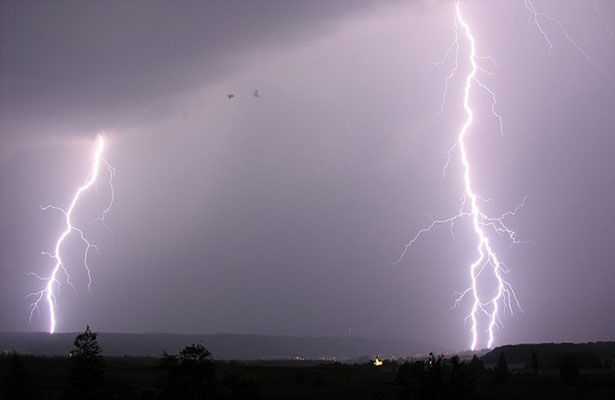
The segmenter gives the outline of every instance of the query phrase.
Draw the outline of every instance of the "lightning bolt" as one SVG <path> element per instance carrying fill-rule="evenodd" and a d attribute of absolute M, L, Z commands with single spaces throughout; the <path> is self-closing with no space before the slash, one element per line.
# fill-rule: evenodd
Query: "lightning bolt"
<path fill-rule="evenodd" d="M 48 306 L 50 320 L 49 331 L 52 335 L 56 329 L 56 293 L 62 284 L 57 275 L 61 272 L 65 275 L 67 284 L 74 288 L 70 279 L 70 275 L 61 256 L 61 250 L 66 239 L 75 231 L 85 246 L 83 257 L 83 265 L 88 275 L 88 291 L 92 283 L 91 271 L 88 262 L 88 258 L 91 251 L 100 254 L 99 249 L 96 245 L 89 241 L 83 231 L 74 225 L 71 219 L 74 211 L 78 204 L 81 197 L 96 184 L 100 173 L 101 166 L 106 167 L 109 174 L 109 184 L 111 191 L 110 201 L 100 215 L 91 222 L 99 221 L 109 230 L 105 223 L 105 219 L 113 204 L 115 196 L 113 188 L 113 181 L 115 174 L 115 169 L 103 158 L 104 140 L 103 135 L 98 135 L 96 148 L 93 155 L 92 168 L 84 184 L 78 188 L 73 196 L 68 208 L 64 209 L 53 205 L 41 206 L 42 210 L 55 210 L 60 212 L 64 215 L 65 225 L 65 230 L 61 233 L 56 242 L 53 253 L 41 252 L 50 257 L 55 263 L 49 277 L 44 277 L 32 272 L 27 274 L 47 283 L 42 290 L 28 294 L 25 298 L 34 297 L 35 299 L 30 305 L 29 319 L 31 323 L 35 311 L 39 311 L 41 302 L 46 301 Z"/>
<path fill-rule="evenodd" d="M 593 59 L 590 55 L 569 32 L 563 22 L 559 19 L 545 13 L 537 11 L 532 1 L 530 0 L 523 0 L 528 13 L 528 22 L 532 21 L 548 46 L 549 55 L 555 46 L 552 40 L 546 32 L 540 21 L 544 20 L 548 21 L 557 26 L 568 43 L 592 66 L 610 78 L 615 78 L 615 73 L 610 72 L 605 66 Z M 615 37 L 615 35 L 612 29 L 600 11 L 595 1 L 593 3 L 593 9 L 597 14 L 605 28 L 609 31 L 611 37 Z"/>
<path fill-rule="evenodd" d="M 508 310 L 512 315 L 514 306 L 522 310 L 512 285 L 502 277 L 510 270 L 498 257 L 491 244 L 487 231 L 492 231 L 514 243 L 525 243 L 517 238 L 516 234 L 506 223 L 506 218 L 516 215 L 517 211 L 525 204 L 526 198 L 513 210 L 496 217 L 490 217 L 481 210 L 481 204 L 491 200 L 481 197 L 473 191 L 470 163 L 465 139 L 470 131 L 474 117 L 474 112 L 470 101 L 473 88 L 480 88 L 492 98 L 491 113 L 498 120 L 500 135 L 504 130 L 502 118 L 496 109 L 497 100 L 494 92 L 478 78 L 478 71 L 491 75 L 492 73 L 480 65 L 480 61 L 486 60 L 491 62 L 493 66 L 499 67 L 492 57 L 477 55 L 475 38 L 468 23 L 464 20 L 459 1 L 455 5 L 455 39 L 448 48 L 443 60 L 433 65 L 441 65 L 454 53 L 454 66 L 446 77 L 440 110 L 436 116 L 443 112 L 449 88 L 449 82 L 458 72 L 461 42 L 466 41 L 469 45 L 468 60 L 472 68 L 465 77 L 463 107 L 466 117 L 456 137 L 456 141 L 448 151 L 448 156 L 444 169 L 445 174 L 453 152 L 459 150 L 463 173 L 464 190 L 459 211 L 451 217 L 443 219 L 434 219 L 429 214 L 430 224 L 419 231 L 405 246 L 399 258 L 395 263 L 400 263 L 408 250 L 423 235 L 440 225 L 449 225 L 452 234 L 454 224 L 461 219 L 470 219 L 477 241 L 476 249 L 477 257 L 469 268 L 470 287 L 455 294 L 454 307 L 458 306 L 467 295 L 472 298 L 472 309 L 465 319 L 471 321 L 471 351 L 478 347 L 479 333 L 479 319 L 482 314 L 487 320 L 485 331 L 487 338 L 487 347 L 492 348 L 495 339 L 494 334 L 501 322 L 500 314 Z M 488 295 L 481 295 L 479 288 L 481 284 L 481 277 L 487 270 L 496 281 L 495 291 Z"/>
<path fill-rule="evenodd" d="M 599 8 L 597 2 L 596 4 L 596 0 L 593 0 L 593 7 L 594 11 L 597 15 L 601 21 L 604 28 L 604 29 L 608 31 L 612 39 L 615 39 L 615 32 L 612 27 L 602 13 Z"/>

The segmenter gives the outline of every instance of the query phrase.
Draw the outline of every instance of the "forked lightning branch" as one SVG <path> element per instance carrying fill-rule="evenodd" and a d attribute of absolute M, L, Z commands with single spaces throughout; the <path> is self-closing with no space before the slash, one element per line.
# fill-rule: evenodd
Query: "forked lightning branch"
<path fill-rule="evenodd" d="M 405 246 L 396 264 L 401 261 L 409 249 L 423 235 L 439 225 L 451 225 L 461 219 L 469 219 L 475 236 L 474 260 L 468 267 L 469 286 L 455 295 L 454 306 L 459 306 L 464 299 L 470 298 L 471 307 L 465 321 L 470 321 L 471 342 L 469 347 L 473 350 L 478 349 L 481 332 L 486 335 L 486 347 L 492 348 L 495 338 L 495 332 L 500 324 L 503 309 L 513 313 L 514 309 L 521 309 L 519 302 L 511 284 L 502 277 L 508 270 L 506 266 L 499 258 L 494 249 L 489 233 L 503 236 L 515 243 L 519 243 L 516 233 L 507 225 L 505 219 L 514 215 L 525 202 L 525 198 L 515 209 L 496 217 L 491 217 L 482 211 L 481 206 L 485 200 L 473 190 L 472 171 L 466 139 L 472 130 L 475 112 L 472 103 L 472 94 L 479 89 L 484 91 L 492 98 L 491 112 L 498 125 L 500 135 L 503 131 L 502 117 L 496 110 L 496 94 L 479 79 L 479 72 L 491 73 L 479 63 L 486 60 L 492 65 L 497 65 L 491 57 L 478 55 L 475 37 L 461 10 L 461 1 L 456 1 L 454 22 L 455 30 L 455 39 L 448 48 L 444 60 L 436 64 L 442 64 L 453 54 L 453 68 L 445 79 L 445 86 L 442 96 L 442 102 L 439 114 L 443 112 L 449 89 L 449 82 L 458 73 L 460 62 L 467 62 L 471 67 L 464 79 L 462 108 L 465 114 L 465 120 L 458 130 L 455 142 L 449 150 L 445 170 L 449 167 L 452 154 L 458 151 L 463 173 L 463 192 L 459 211 L 449 218 L 439 219 L 430 218 L 430 224 L 419 231 Z M 495 289 L 483 289 L 487 277 L 495 282 Z M 467 54 L 462 58 L 461 49 L 467 49 Z M 486 321 L 486 326 L 481 324 L 482 319 Z"/>
<path fill-rule="evenodd" d="M 465 114 L 465 120 L 458 130 L 455 142 L 447 152 L 447 159 L 444 166 L 444 174 L 450 165 L 452 156 L 458 152 L 463 173 L 463 183 L 464 189 L 459 210 L 454 216 L 441 219 L 435 219 L 428 215 L 430 223 L 419 231 L 405 246 L 399 258 L 395 263 L 399 263 L 421 236 L 440 225 L 449 225 L 451 229 L 454 223 L 462 219 L 469 220 L 475 235 L 474 261 L 468 266 L 468 279 L 470 283 L 466 289 L 456 293 L 454 307 L 459 306 L 464 299 L 470 298 L 471 307 L 465 321 L 471 321 L 471 337 L 470 348 L 474 350 L 479 347 L 479 338 L 486 336 L 485 344 L 487 348 L 493 347 L 496 329 L 501 325 L 501 315 L 508 310 L 512 314 L 515 309 L 522 310 L 512 286 L 503 277 L 509 270 L 496 254 L 491 239 L 494 235 L 503 237 L 514 244 L 527 243 L 519 240 L 516 233 L 506 224 L 506 219 L 515 215 L 519 209 L 525 204 L 526 198 L 512 210 L 496 217 L 488 216 L 481 207 L 486 200 L 474 191 L 472 176 L 472 169 L 466 137 L 472 133 L 475 109 L 472 103 L 473 95 L 480 90 L 486 92 L 492 100 L 490 111 L 497 123 L 501 135 L 504 128 L 502 117 L 496 110 L 497 96 L 480 78 L 481 74 L 494 75 L 484 64 L 494 67 L 499 67 L 492 57 L 480 55 L 477 51 L 477 40 L 473 33 L 461 8 L 462 0 L 456 0 L 454 21 L 455 39 L 447 49 L 444 59 L 433 65 L 442 65 L 453 55 L 453 67 L 444 80 L 444 87 L 440 109 L 434 118 L 424 126 L 435 122 L 437 117 L 443 113 L 449 91 L 449 83 L 458 73 L 460 62 L 466 62 L 471 66 L 464 80 L 462 107 Z M 573 48 L 592 66 L 609 78 L 615 77 L 607 68 L 592 57 L 569 32 L 562 20 L 538 11 L 531 0 L 522 0 L 528 14 L 528 22 L 533 25 L 548 47 L 547 51 L 549 55 L 555 46 L 555 40 L 551 38 L 547 32 L 546 23 L 560 32 L 562 38 Z M 605 20 L 595 2 L 594 9 L 604 24 Z M 496 281 L 495 290 L 490 290 L 493 286 L 484 281 Z M 462 47 L 468 51 L 464 56 L 460 55 Z"/>
<path fill-rule="evenodd" d="M 108 175 L 108 183 L 111 195 L 107 205 L 93 222 L 99 222 L 105 225 L 105 219 L 113 204 L 114 198 L 113 181 L 115 170 L 103 157 L 104 146 L 105 142 L 102 135 L 98 135 L 95 150 L 93 154 L 91 169 L 83 185 L 75 191 L 67 209 L 51 205 L 40 207 L 44 210 L 54 210 L 63 214 L 65 227 L 58 237 L 52 252 L 42 252 L 52 260 L 52 267 L 50 273 L 46 276 L 31 272 L 27 273 L 43 282 L 43 288 L 26 296 L 34 299 L 30 306 L 30 312 L 29 317 L 31 322 L 35 312 L 40 312 L 42 307 L 47 308 L 49 315 L 49 333 L 55 333 L 57 323 L 57 295 L 63 281 L 74 288 L 70 278 L 70 273 L 62 254 L 68 247 L 65 242 L 72 235 L 77 235 L 83 244 L 83 265 L 88 277 L 88 290 L 92 283 L 92 276 L 88 261 L 89 255 L 93 252 L 100 254 L 97 246 L 88 239 L 82 228 L 76 226 L 73 220 L 74 212 L 80 204 L 82 197 L 96 186 L 100 177 L 101 168 L 106 168 Z"/>

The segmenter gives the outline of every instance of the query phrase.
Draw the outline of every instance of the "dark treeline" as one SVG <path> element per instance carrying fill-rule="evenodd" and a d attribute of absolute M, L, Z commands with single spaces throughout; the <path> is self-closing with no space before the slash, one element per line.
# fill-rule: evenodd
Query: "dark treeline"
<path fill-rule="evenodd" d="M 564 358 L 574 358 L 579 367 L 583 369 L 600 369 L 605 362 L 608 364 L 615 360 L 615 342 L 597 342 L 593 343 L 560 343 L 530 344 L 508 345 L 499 347 L 486 354 L 482 357 L 483 361 L 488 364 L 495 364 L 501 352 L 505 353 L 510 364 L 527 364 L 531 358 L 532 354 L 536 354 L 541 360 L 542 367 L 551 369 L 558 368 Z"/>
<path fill-rule="evenodd" d="M 102 349 L 98 343 L 96 333 L 91 331 L 89 327 L 75 338 L 73 350 L 69 354 L 69 363 L 64 365 L 67 375 L 55 384 L 63 388 L 57 396 L 58 400 L 139 399 L 183 400 L 210 399 L 230 400 L 237 399 L 254 400 L 258 399 L 255 383 L 237 373 L 227 372 L 223 377 L 216 373 L 216 366 L 209 351 L 200 344 L 194 344 L 186 347 L 176 355 L 163 354 L 154 372 L 157 383 L 154 388 L 145 388 L 130 384 L 121 379 L 114 379 L 106 375 L 106 363 L 102 356 Z M 24 365 L 24 357 L 15 352 L 5 357 L 10 360 L 0 393 L 1 399 L 20 400 L 38 399 L 43 398 L 33 390 L 32 378 Z M 49 392 L 45 399 L 55 398 Z"/>
<path fill-rule="evenodd" d="M 0 356 L 0 399 L 40 400 L 113 399 L 121 400 L 218 399 L 222 400 L 293 399 L 340 399 L 344 398 L 381 400 L 462 399 L 538 399 L 615 398 L 615 372 L 609 351 L 602 351 L 603 359 L 596 353 L 588 352 L 586 347 L 573 351 L 565 344 L 558 353 L 551 345 L 521 346 L 508 346 L 494 350 L 481 359 L 476 356 L 463 360 L 457 356 L 447 358 L 430 353 L 429 357 L 410 361 L 380 360 L 351 364 L 332 362 L 321 364 L 310 362 L 300 368 L 297 363 L 275 362 L 263 364 L 215 361 L 209 350 L 201 343 L 186 346 L 176 354 L 163 353 L 159 358 L 103 358 L 97 335 L 88 328 L 76 337 L 68 357 L 42 357 L 24 356 L 14 352 Z M 523 368 L 513 368 L 511 364 L 522 364 Z"/>

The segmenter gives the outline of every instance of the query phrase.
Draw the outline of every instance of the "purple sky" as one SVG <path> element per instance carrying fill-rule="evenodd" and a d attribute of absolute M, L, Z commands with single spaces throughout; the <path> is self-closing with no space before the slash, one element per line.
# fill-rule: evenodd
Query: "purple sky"
<path fill-rule="evenodd" d="M 463 116 L 461 93 L 466 64 L 450 83 L 448 103 L 435 124 L 414 130 L 437 112 L 450 63 L 436 67 L 454 36 L 453 2 L 310 2 L 288 1 L 236 2 L 4 2 L 0 6 L 0 331 L 47 330 L 47 309 L 28 323 L 28 292 L 42 288 L 26 271 L 44 274 L 53 266 L 40 251 L 50 251 L 63 227 L 60 215 L 41 211 L 38 204 L 66 205 L 76 187 L 84 181 L 96 132 L 107 130 L 107 159 L 116 169 L 116 202 L 107 220 L 114 240 L 99 226 L 85 224 L 99 208 L 96 194 L 85 199 L 77 219 L 101 247 L 101 256 L 92 255 L 93 286 L 90 293 L 77 257 L 68 256 L 76 292 L 64 284 L 58 302 L 58 331 L 80 331 L 87 322 L 97 331 L 214 333 L 218 332 L 345 336 L 350 328 L 356 336 L 413 338 L 458 350 L 469 345 L 469 326 L 463 326 L 470 303 L 451 310 L 453 293 L 468 286 L 468 266 L 475 256 L 475 240 L 467 221 L 454 226 L 455 239 L 444 226 L 423 237 L 399 264 L 393 265 L 407 241 L 428 222 L 425 213 L 444 218 L 456 213 L 462 191 L 459 153 L 454 153 L 444 179 L 441 171 Z M 498 95 L 497 108 L 504 120 L 504 136 L 500 136 L 486 95 L 473 93 L 476 121 L 467 140 L 476 192 L 494 200 L 485 207 L 496 215 L 513 208 L 527 195 L 527 203 L 509 223 L 531 245 L 510 247 L 506 241 L 494 241 L 499 255 L 512 269 L 507 278 L 514 286 L 524 311 L 504 318 L 495 343 L 615 340 L 615 156 L 615 79 L 606 74 L 615 72 L 615 2 L 535 0 L 536 9 L 560 19 L 573 39 L 605 71 L 588 61 L 552 21 L 541 21 L 554 46 L 551 51 L 521 1 L 462 2 L 481 55 L 492 55 L 500 66 L 484 79 Z"/>

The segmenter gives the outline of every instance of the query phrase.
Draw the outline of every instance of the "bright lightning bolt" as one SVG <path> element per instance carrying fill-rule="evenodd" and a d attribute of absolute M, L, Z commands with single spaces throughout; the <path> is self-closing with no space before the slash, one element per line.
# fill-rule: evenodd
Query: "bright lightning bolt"
<path fill-rule="evenodd" d="M 477 313 L 481 311 L 487 314 L 489 318 L 487 347 L 491 349 L 494 338 L 494 331 L 497 322 L 500 300 L 504 295 L 508 296 L 511 313 L 510 300 L 510 294 L 517 300 L 511 286 L 501 277 L 504 271 L 496 254 L 491 247 L 488 239 L 483 228 L 489 220 L 481 211 L 478 205 L 478 198 L 472 189 L 470 174 L 470 166 L 467 156 L 466 145 L 464 139 L 473 121 L 473 113 L 470 103 L 470 92 L 473 82 L 486 90 L 492 95 L 495 106 L 495 96 L 491 90 L 481 83 L 476 77 L 478 69 L 476 58 L 476 47 L 475 40 L 467 23 L 463 18 L 460 8 L 460 2 L 456 3 L 456 16 L 470 44 L 470 61 L 472 66 L 470 74 L 466 78 L 463 104 L 467 118 L 459 133 L 458 140 L 464 172 L 464 178 L 465 194 L 470 201 L 471 210 L 470 214 L 474 230 L 479 239 L 478 248 L 479 258 L 470 266 L 470 273 L 472 285 L 466 292 L 471 292 L 473 299 L 473 306 L 470 315 L 472 322 L 472 339 L 471 350 L 476 349 L 478 337 L 477 326 Z M 477 280 L 485 265 L 491 266 L 497 282 L 497 292 L 485 302 L 481 300 L 478 293 Z M 507 229 L 505 225 L 500 224 L 513 238 L 515 234 Z M 466 293 L 462 292 L 455 302 L 459 302 Z M 491 305 L 491 312 L 486 309 L 487 305 Z"/>
<path fill-rule="evenodd" d="M 492 74 L 480 65 L 479 61 L 488 60 L 497 68 L 497 64 L 491 57 L 479 56 L 476 50 L 476 41 L 468 23 L 464 20 L 458 0 L 455 7 L 455 39 L 449 47 L 443 60 L 435 64 L 443 64 L 450 55 L 454 53 L 454 66 L 446 78 L 439 115 L 443 111 L 449 88 L 449 82 L 458 72 L 461 41 L 465 40 L 469 45 L 468 60 L 472 68 L 465 78 L 463 106 L 466 116 L 465 121 L 458 132 L 456 141 L 448 151 L 448 158 L 445 165 L 445 173 L 454 150 L 459 150 L 463 172 L 464 191 L 458 213 L 446 219 L 435 219 L 428 215 L 430 224 L 418 232 L 406 245 L 396 263 L 400 263 L 410 247 L 423 235 L 439 225 L 450 225 L 451 233 L 455 222 L 463 218 L 470 218 L 477 241 L 476 249 L 477 257 L 469 269 L 470 287 L 457 293 L 454 303 L 457 307 L 466 296 L 472 297 L 472 308 L 465 320 L 471 320 L 471 349 L 475 350 L 478 346 L 479 334 L 479 316 L 484 315 L 488 321 L 485 330 L 487 337 L 487 347 L 492 348 L 494 341 L 494 333 L 498 326 L 502 309 L 513 313 L 513 306 L 521 309 L 516 295 L 511 285 L 502 276 L 509 271 L 507 267 L 498 257 L 491 244 L 487 233 L 489 229 L 515 243 L 522 243 L 514 231 L 507 226 L 505 219 L 516 214 L 519 208 L 525 204 L 525 199 L 512 211 L 507 212 L 498 217 L 490 217 L 480 209 L 481 202 L 489 201 L 475 193 L 472 186 L 471 168 L 465 139 L 469 132 L 474 119 L 474 112 L 470 102 L 472 89 L 477 87 L 485 91 L 491 98 L 491 112 L 498 121 L 501 135 L 503 131 L 502 116 L 496 110 L 497 96 L 488 86 L 480 81 L 477 75 L 479 71 L 488 74 Z M 496 290 L 488 296 L 481 295 L 479 288 L 484 270 L 490 271 L 496 282 Z"/>
<path fill-rule="evenodd" d="M 84 184 L 77 189 L 67 209 L 50 205 L 40 208 L 44 210 L 52 209 L 59 211 L 64 215 L 65 225 L 65 230 L 61 233 L 56 242 L 53 253 L 43 252 L 55 262 L 51 273 L 47 278 L 34 273 L 29 274 L 46 283 L 45 287 L 39 291 L 31 293 L 25 297 L 35 297 L 34 301 L 30 306 L 30 322 L 34 312 L 39 310 L 41 302 L 46 301 L 48 306 L 50 319 L 49 332 L 54 333 L 56 329 L 56 293 L 61 284 L 58 275 L 61 270 L 66 277 L 66 283 L 73 287 L 69 273 L 61 256 L 61 250 L 65 241 L 71 233 L 76 232 L 85 246 L 83 257 L 83 264 L 88 276 L 88 290 L 92 283 L 91 271 L 87 261 L 89 254 L 92 250 L 100 254 L 97 246 L 89 241 L 82 230 L 74 225 L 71 219 L 81 197 L 97 183 L 101 166 L 107 167 L 109 175 L 109 184 L 111 192 L 111 198 L 106 208 L 102 211 L 101 215 L 94 220 L 102 222 L 106 230 L 105 219 L 113 204 L 115 195 L 113 188 L 114 168 L 103 158 L 104 140 L 103 135 L 98 135 L 96 149 L 93 155 L 92 168 Z"/>

